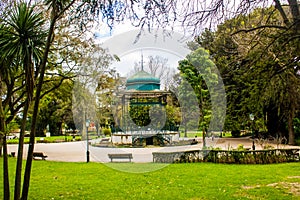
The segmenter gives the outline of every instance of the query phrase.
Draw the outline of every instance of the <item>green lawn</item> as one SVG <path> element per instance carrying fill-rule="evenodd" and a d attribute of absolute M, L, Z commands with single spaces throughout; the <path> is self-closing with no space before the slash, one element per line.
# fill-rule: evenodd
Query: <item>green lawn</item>
<path fill-rule="evenodd" d="M 50 137 L 35 137 L 35 141 L 39 142 L 40 143 L 42 142 L 47 143 L 45 142 L 50 143 L 66 141 L 73 141 L 73 136 L 52 136 Z M 6 143 L 11 144 L 17 144 L 19 143 L 19 139 L 11 139 L 6 141 L 8 142 Z M 29 143 L 29 137 L 25 137 L 24 139 L 24 143 Z M 75 140 L 81 140 L 81 136 L 77 136 L 76 135 Z"/>
<path fill-rule="evenodd" d="M 188 132 L 187 135 L 188 138 L 194 138 L 196 136 L 200 138 L 202 138 L 202 131 L 195 131 L 193 132 Z M 232 137 L 231 132 L 223 132 L 222 137 Z M 180 132 L 180 137 L 184 137 L 184 132 Z M 214 133 L 216 134 L 214 135 L 219 137 L 220 135 L 220 133 Z"/>
<path fill-rule="evenodd" d="M 163 165 L 151 163 L 145 164 L 123 163 L 111 163 L 106 165 L 97 163 L 70 163 L 43 161 L 33 161 L 32 179 L 30 189 L 30 199 L 89 199 L 93 200 L 102 199 L 300 199 L 300 163 L 295 163 L 264 165 L 232 165 L 205 163 L 172 164 L 165 167 Z M 146 173 L 129 173 L 123 172 L 113 169 L 118 167 L 136 170 L 136 169 L 155 168 L 159 168 L 161 165 L 162 169 Z M 12 175 L 14 170 L 15 159 L 11 158 L 10 174 Z M 0 199 L 3 195 L 3 189 L 0 190 Z M 2 173 L 0 174 L 0 180 L 3 180 Z M 11 177 L 11 186 L 13 183 L 13 177 Z M 2 159 L 0 159 L 1 169 L 2 167 Z"/>

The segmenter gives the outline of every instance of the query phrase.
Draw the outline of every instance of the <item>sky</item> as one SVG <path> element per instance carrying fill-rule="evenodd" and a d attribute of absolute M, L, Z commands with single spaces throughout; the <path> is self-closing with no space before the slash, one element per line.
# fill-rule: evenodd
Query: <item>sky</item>
<path fill-rule="evenodd" d="M 140 29 L 133 26 L 130 21 L 125 20 L 125 21 L 115 24 L 112 30 L 103 22 L 100 23 L 100 27 L 95 27 L 94 35 L 96 36 L 97 43 L 104 44 L 100 46 L 102 46 L 109 49 L 109 53 L 116 54 L 120 58 L 120 62 L 114 62 L 111 67 L 116 69 L 122 77 L 127 77 L 128 73 L 134 69 L 135 63 L 139 63 L 141 60 L 141 54 L 143 54 L 144 59 L 144 63 L 148 63 L 148 56 L 160 56 L 168 59 L 167 65 L 172 68 L 177 69 L 178 61 L 184 59 L 186 55 L 190 52 L 186 46 L 187 39 L 183 35 L 178 32 L 170 31 L 171 32 L 170 36 L 166 36 L 162 30 L 151 30 L 151 33 L 147 30 L 144 31 L 139 40 L 137 40 L 137 36 L 139 35 Z M 141 16 L 145 15 L 144 14 L 142 9 L 137 9 L 136 12 L 140 12 Z"/>
<path fill-rule="evenodd" d="M 140 62 L 142 51 L 144 55 L 144 61 L 147 62 L 147 58 L 149 55 L 156 56 L 158 55 L 168 59 L 168 65 L 176 69 L 178 61 L 183 59 L 189 51 L 186 47 L 187 38 L 180 34 L 184 31 L 180 25 L 175 25 L 174 29 L 176 33 L 172 33 L 170 37 L 164 37 L 163 32 L 157 32 L 153 29 L 151 34 L 147 30 L 136 43 L 134 43 L 140 30 L 139 28 L 135 28 L 126 20 L 121 23 L 115 24 L 112 31 L 104 22 L 100 22 L 100 26 L 95 27 L 94 34 L 98 43 L 103 43 L 103 46 L 109 49 L 110 53 L 115 54 L 120 57 L 121 61 L 114 63 L 111 67 L 116 69 L 121 75 L 126 77 L 129 72 L 133 70 L 134 64 L 136 62 Z M 226 14 L 231 14 L 230 10 L 236 10 L 239 5 L 240 1 L 233 1 L 225 0 L 227 7 Z M 213 1 L 214 0 L 205 1 L 201 1 L 202 7 L 197 9 L 208 9 Z M 179 10 L 184 11 L 180 9 L 180 6 L 187 6 L 185 1 L 178 1 L 180 5 L 178 5 Z M 274 1 L 268 0 L 264 4 L 262 0 L 261 6 L 269 5 Z M 138 9 L 136 11 L 141 13 L 143 17 L 143 9 Z M 205 24 L 200 26 L 205 28 Z M 191 40 L 193 37 L 189 36 Z M 153 36 L 157 34 L 157 37 Z"/>
<path fill-rule="evenodd" d="M 141 59 L 141 55 L 143 55 L 144 63 L 148 63 L 148 56 L 158 56 L 169 59 L 167 65 L 172 68 L 177 69 L 178 61 L 184 59 L 189 52 L 189 50 L 186 45 L 187 40 L 184 36 L 178 33 L 174 32 L 169 36 L 165 36 L 162 30 L 155 31 L 154 30 L 152 34 L 147 31 L 143 32 L 141 36 L 137 41 L 137 39 L 140 29 L 133 28 L 129 25 L 122 24 L 121 26 L 117 26 L 111 35 L 107 33 L 101 33 L 97 39 L 101 46 L 108 49 L 109 53 L 117 55 L 121 60 L 118 62 L 114 62 L 111 67 L 116 69 L 119 74 L 123 77 L 127 77 L 130 71 L 134 70 L 135 63 L 140 63 Z"/>

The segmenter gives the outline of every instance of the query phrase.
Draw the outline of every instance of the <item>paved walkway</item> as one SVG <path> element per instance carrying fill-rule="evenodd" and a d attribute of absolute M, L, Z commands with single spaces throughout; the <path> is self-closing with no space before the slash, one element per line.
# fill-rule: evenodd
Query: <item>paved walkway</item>
<path fill-rule="evenodd" d="M 142 163 L 147 162 L 152 162 L 152 152 L 170 152 L 202 149 L 202 143 L 200 143 L 196 145 L 177 146 L 165 147 L 157 147 L 135 148 L 119 148 L 97 147 L 89 146 L 90 154 L 90 160 L 94 162 L 104 162 L 102 163 L 110 162 L 108 155 L 110 153 L 133 153 L 133 162 L 138 162 Z M 38 152 L 40 151 L 45 153 L 48 157 L 47 160 L 57 161 L 76 162 L 86 162 L 86 152 L 87 148 L 85 140 L 81 142 L 52 143 L 41 143 L 35 144 L 35 151 Z M 224 149 L 236 148 L 239 144 L 243 144 L 245 148 L 252 148 L 252 140 L 249 138 L 222 138 L 213 140 L 213 142 L 211 138 L 207 140 L 207 146 L 220 147 Z M 8 152 L 17 152 L 18 145 L 8 145 Z M 24 145 L 24 153 L 23 157 L 26 158 L 26 154 L 28 149 L 28 145 Z M 281 144 L 280 148 L 300 148 L 299 146 L 282 146 Z M 256 149 L 261 149 L 260 145 L 256 145 Z M 276 148 L 276 144 L 272 145 Z"/>

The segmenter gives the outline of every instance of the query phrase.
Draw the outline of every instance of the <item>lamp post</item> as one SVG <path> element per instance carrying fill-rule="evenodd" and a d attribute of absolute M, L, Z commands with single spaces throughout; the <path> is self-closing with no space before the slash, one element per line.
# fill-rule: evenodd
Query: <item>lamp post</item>
<path fill-rule="evenodd" d="M 249 116 L 249 117 L 252 122 L 251 124 L 252 138 L 253 142 L 252 140 L 252 150 L 255 150 L 254 138 L 253 125 L 254 118 L 254 114 L 251 113 Z"/>
<path fill-rule="evenodd" d="M 89 148 L 89 144 L 88 129 L 90 124 L 90 120 L 87 119 L 86 122 L 86 139 L 87 143 L 86 141 L 87 149 L 86 154 L 87 164 L 90 160 L 90 155 Z"/>

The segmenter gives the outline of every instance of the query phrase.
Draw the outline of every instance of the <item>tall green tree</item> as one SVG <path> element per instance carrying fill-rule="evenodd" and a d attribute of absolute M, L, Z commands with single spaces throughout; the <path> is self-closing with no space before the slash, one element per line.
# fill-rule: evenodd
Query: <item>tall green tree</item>
<path fill-rule="evenodd" d="M 201 47 L 199 47 L 186 57 L 186 60 L 180 61 L 179 64 L 179 69 L 182 75 L 188 82 L 191 86 L 198 100 L 197 104 L 200 110 L 200 120 L 199 125 L 203 129 L 207 129 L 209 128 L 213 131 L 219 131 L 222 129 L 223 123 L 222 125 L 223 120 L 221 120 L 224 116 L 225 113 L 223 109 L 226 105 L 220 101 L 221 102 L 216 101 L 217 99 L 221 99 L 225 100 L 225 96 L 220 93 L 222 82 L 218 73 L 218 70 L 215 65 L 210 58 L 209 52 L 205 50 Z"/>
<path fill-rule="evenodd" d="M 44 136 L 47 125 L 49 125 L 49 132 L 53 135 L 62 135 L 63 124 L 68 124 L 74 128 L 74 125 L 72 111 L 72 97 L 73 81 L 67 79 L 62 82 L 59 87 L 44 95 L 40 103 L 40 110 L 38 120 L 37 131 L 37 135 Z M 45 84 L 44 91 L 46 88 L 50 89 L 57 83 L 52 81 L 46 85 Z M 46 79 L 50 79 L 48 76 Z M 53 76 L 51 79 L 55 79 Z"/>
<path fill-rule="evenodd" d="M 18 158 L 16 170 L 15 191 L 15 198 L 18 199 L 20 194 L 22 161 L 23 151 L 23 146 L 25 126 L 28 112 L 31 103 L 33 99 L 34 83 L 34 68 L 40 60 L 42 56 L 42 50 L 45 40 L 45 33 L 42 28 L 44 23 L 42 13 L 35 12 L 33 7 L 32 7 L 26 3 L 21 3 L 14 6 L 9 15 L 5 18 L 3 20 L 4 25 L 1 31 L 2 35 L 0 41 L 1 53 L 2 51 L 1 59 L 6 59 L 11 60 L 10 67 L 17 67 L 22 66 L 25 73 L 26 96 L 25 106 L 23 110 L 23 116 L 19 141 Z"/>
<path fill-rule="evenodd" d="M 180 118 L 181 116 L 180 124 L 184 129 L 184 137 L 187 137 L 187 131 L 190 130 L 195 130 L 199 129 L 199 124 L 201 121 L 201 112 L 199 109 L 199 104 L 196 93 L 194 91 L 190 83 L 186 79 L 181 77 L 178 81 L 178 86 L 177 88 L 172 90 L 175 94 L 177 98 L 180 105 Z"/>
<path fill-rule="evenodd" d="M 292 122 L 299 105 L 298 97 L 299 79 L 299 65 L 297 52 L 299 51 L 299 44 L 298 39 L 293 37 L 296 32 L 285 27 L 285 23 L 281 17 L 280 13 L 271 7 L 264 9 L 259 9 L 254 11 L 248 15 L 241 15 L 233 19 L 225 21 L 214 33 L 207 31 L 197 38 L 198 43 L 211 51 L 214 61 L 221 71 L 224 81 L 227 86 L 227 96 L 229 104 L 228 109 L 228 113 L 231 118 L 228 122 L 236 121 L 240 124 L 250 121 L 248 115 L 254 111 L 257 121 L 262 121 L 268 128 L 270 133 L 275 136 L 277 135 L 289 137 L 289 144 L 294 144 L 294 135 Z M 287 124 L 288 130 L 284 128 Z M 265 13 L 262 17 L 261 13 Z"/>
<path fill-rule="evenodd" d="M 43 56 L 40 63 L 38 72 L 39 76 L 37 82 L 37 86 L 36 90 L 35 99 L 31 124 L 30 138 L 28 151 L 25 170 L 23 186 L 22 195 L 21 199 L 25 200 L 28 198 L 28 194 L 30 182 L 31 171 L 33 156 L 35 137 L 37 120 L 39 109 L 39 104 L 41 96 L 42 89 L 46 68 L 50 47 L 51 46 L 56 23 L 75 2 L 75 0 L 55 1 L 57 0 L 46 0 L 45 5 L 49 6 L 50 12 L 49 28 L 47 32 L 47 37 L 44 50 L 43 52 Z"/>
<path fill-rule="evenodd" d="M 2 101 L 0 101 L 0 135 L 1 149 L 3 145 L 3 183 L 4 195 L 4 199 L 9 199 L 10 197 L 10 192 L 9 194 L 10 188 L 9 182 L 8 163 L 8 157 L 6 139 L 7 133 L 7 129 L 6 120 L 5 111 L 2 104 Z M 2 79 L 2 74 L 1 72 L 0 79 L 0 96 L 2 97 L 3 93 L 4 94 L 3 90 Z M 5 192 L 6 191 L 8 192 Z"/>

